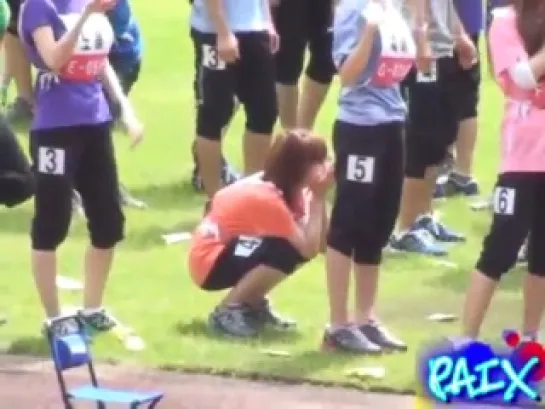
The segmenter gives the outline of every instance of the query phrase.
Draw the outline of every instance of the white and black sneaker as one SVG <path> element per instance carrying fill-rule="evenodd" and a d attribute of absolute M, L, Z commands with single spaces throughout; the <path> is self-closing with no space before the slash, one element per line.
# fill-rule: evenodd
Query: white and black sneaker
<path fill-rule="evenodd" d="M 359 330 L 365 335 L 367 339 L 379 346 L 385 350 L 389 350 L 403 352 L 407 351 L 407 345 L 402 341 L 390 333 L 386 327 L 382 325 L 377 322 L 371 322 L 364 325 L 359 326 Z"/>
<path fill-rule="evenodd" d="M 322 345 L 322 349 L 326 351 L 376 355 L 382 353 L 382 348 L 373 342 L 362 333 L 357 326 L 350 326 L 342 327 L 334 330 L 326 329 L 323 336 Z"/>
<path fill-rule="evenodd" d="M 246 338 L 255 337 L 258 333 L 251 310 L 245 305 L 234 304 L 223 307 L 218 307 L 209 315 L 209 326 L 216 332 L 235 337 Z"/>

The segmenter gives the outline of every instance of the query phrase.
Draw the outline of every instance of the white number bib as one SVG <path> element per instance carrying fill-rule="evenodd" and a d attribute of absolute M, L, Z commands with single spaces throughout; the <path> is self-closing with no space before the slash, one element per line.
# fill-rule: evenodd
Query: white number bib
<path fill-rule="evenodd" d="M 493 205 L 494 209 L 494 213 L 501 215 L 513 215 L 515 211 L 515 205 L 516 193 L 515 189 L 498 186 L 500 187 L 495 188 Z"/>
<path fill-rule="evenodd" d="M 74 54 L 70 59 L 62 68 L 60 74 L 62 78 L 79 82 L 96 80 L 98 76 L 102 73 L 106 64 L 109 52 L 114 40 L 114 34 L 110 24 L 106 16 L 102 14 L 92 14 L 84 25 L 78 40 Z M 79 17 L 77 14 L 68 14 L 60 17 L 68 30 L 75 25 Z"/>
<path fill-rule="evenodd" d="M 385 17 L 379 28 L 381 47 L 381 54 L 377 71 L 371 80 L 375 85 L 387 87 L 400 83 L 407 75 L 410 71 L 414 63 L 416 55 L 416 47 L 409 28 L 398 11 L 392 6 L 387 6 Z"/>
<path fill-rule="evenodd" d="M 261 238 L 254 237 L 248 236 L 240 236 L 234 250 L 234 255 L 238 257 L 247 258 L 251 256 L 261 245 L 263 241 Z"/>
<path fill-rule="evenodd" d="M 374 179 L 375 158 L 373 157 L 357 155 L 349 155 L 347 159 L 347 172 L 346 177 L 348 181 L 360 183 L 372 183 Z"/>

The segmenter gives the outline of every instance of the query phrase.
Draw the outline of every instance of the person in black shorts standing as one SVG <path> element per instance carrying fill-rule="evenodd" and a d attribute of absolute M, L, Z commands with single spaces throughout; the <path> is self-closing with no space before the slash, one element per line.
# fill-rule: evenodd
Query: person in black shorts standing
<path fill-rule="evenodd" d="M 460 64 L 459 68 L 465 97 L 461 104 L 460 119 L 458 133 L 453 149 L 454 157 L 449 156 L 446 163 L 446 175 L 441 175 L 436 186 L 435 197 L 442 198 L 460 194 L 467 196 L 474 196 L 479 194 L 479 187 L 472 175 L 473 158 L 478 131 L 478 115 L 479 93 L 481 78 L 481 65 L 479 59 L 476 64 L 467 70 Z M 466 0 L 455 0 L 454 3 L 458 14 L 465 30 L 472 40 L 477 49 L 480 37 L 484 27 L 484 5 L 482 1 Z"/>
<path fill-rule="evenodd" d="M 427 0 L 429 23 L 413 28 L 417 34 L 424 32 L 428 36 L 434 61 L 428 73 L 424 73 L 415 69 L 405 80 L 404 88 L 409 108 L 406 133 L 406 158 L 405 177 L 399 217 L 399 233 L 394 236 L 391 242 L 391 247 L 397 250 L 414 252 L 427 255 L 445 255 L 446 251 L 439 242 L 455 242 L 466 241 L 463 236 L 451 231 L 433 218 L 432 211 L 432 199 L 440 165 L 445 159 L 449 149 L 456 139 L 464 97 L 464 79 L 459 68 L 460 63 L 465 69 L 470 69 L 477 62 L 477 51 L 460 22 L 452 0 Z"/>
<path fill-rule="evenodd" d="M 275 89 L 274 54 L 278 49 L 279 40 L 272 21 L 268 2 L 263 0 L 193 0 L 191 18 L 192 36 L 196 52 L 195 90 L 197 103 L 197 116 L 195 150 L 199 168 L 205 191 L 209 199 L 222 187 L 221 175 L 222 155 L 221 143 L 222 131 L 229 122 L 233 114 L 236 97 L 244 108 L 246 116 L 246 129 L 243 146 L 245 167 L 245 174 L 252 174 L 262 169 L 270 146 L 272 133 L 277 116 L 277 106 Z"/>
<path fill-rule="evenodd" d="M 334 0 L 270 0 L 273 10 L 273 16 L 276 28 L 280 37 L 280 48 L 275 58 L 276 62 L 276 78 L 280 120 L 283 129 L 302 128 L 311 130 L 330 86 L 335 70 L 331 55 L 332 49 L 332 28 Z M 308 65 L 301 95 L 299 95 L 299 81 L 303 68 L 307 46 L 310 52 Z"/>

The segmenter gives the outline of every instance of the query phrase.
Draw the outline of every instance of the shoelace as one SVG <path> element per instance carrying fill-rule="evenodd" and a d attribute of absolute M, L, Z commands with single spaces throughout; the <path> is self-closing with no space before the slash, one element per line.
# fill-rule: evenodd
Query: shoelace
<path fill-rule="evenodd" d="M 433 235 L 428 230 L 424 229 L 419 229 L 412 232 L 411 233 L 418 239 L 427 246 L 433 246 L 435 239 Z"/>

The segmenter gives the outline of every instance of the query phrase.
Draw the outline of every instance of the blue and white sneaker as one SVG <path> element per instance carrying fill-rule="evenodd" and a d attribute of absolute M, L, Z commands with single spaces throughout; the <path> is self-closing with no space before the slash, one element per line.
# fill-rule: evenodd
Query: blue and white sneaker
<path fill-rule="evenodd" d="M 241 176 L 236 170 L 227 163 L 225 159 L 222 159 L 223 165 L 222 164 L 221 178 L 222 184 L 225 186 L 232 184 L 239 180 Z M 197 165 L 195 165 L 193 170 L 191 183 L 194 188 L 197 192 L 204 192 L 204 185 L 199 173 L 199 169 Z"/>
<path fill-rule="evenodd" d="M 433 235 L 426 229 L 413 227 L 408 231 L 399 235 L 392 236 L 390 243 L 390 248 L 396 251 L 401 251 L 420 254 L 422 255 L 439 257 L 446 256 L 447 252 L 444 247 L 437 243 Z"/>
<path fill-rule="evenodd" d="M 434 199 L 441 199 L 461 195 L 468 197 L 473 197 L 480 194 L 480 190 L 478 184 L 475 179 L 452 172 L 446 177 L 439 177 L 436 183 L 434 195 Z"/>
<path fill-rule="evenodd" d="M 421 215 L 416 221 L 414 225 L 415 229 L 424 229 L 430 232 L 437 241 L 451 243 L 461 242 L 465 242 L 466 238 L 462 235 L 458 233 L 452 231 L 447 228 L 441 223 L 433 218 L 433 216 L 429 215 Z"/>

